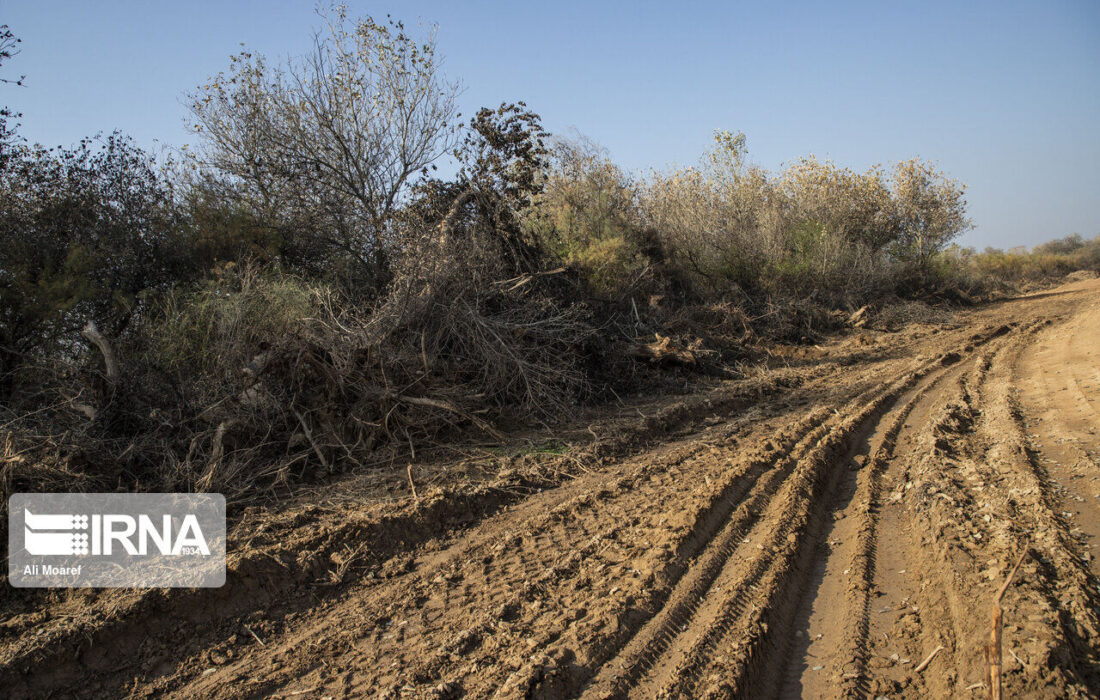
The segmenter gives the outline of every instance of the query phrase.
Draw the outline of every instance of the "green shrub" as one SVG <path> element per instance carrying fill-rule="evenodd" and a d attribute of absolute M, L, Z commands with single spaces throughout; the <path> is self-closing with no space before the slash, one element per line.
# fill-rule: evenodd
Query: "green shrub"
<path fill-rule="evenodd" d="M 175 291 L 167 296 L 157 313 L 151 315 L 148 331 L 149 339 L 148 360 L 173 374 L 181 386 L 193 386 L 196 382 L 229 382 L 260 352 L 296 336 L 304 321 L 320 314 L 324 289 L 311 287 L 296 277 L 274 270 L 262 271 L 253 266 L 229 263 L 217 270 L 215 275 L 192 290 Z"/>
<path fill-rule="evenodd" d="M 608 159 L 605 152 L 582 137 L 571 140 L 560 139 L 554 147 L 552 166 L 546 177 L 544 186 L 525 222 L 527 228 L 556 257 L 580 270 L 596 293 L 610 297 L 629 295 L 657 254 L 642 231 L 634 186 L 628 177 Z"/>
<path fill-rule="evenodd" d="M 96 149 L 93 142 L 85 139 L 75 149 L 15 148 L 0 170 L 0 311 L 0 378 L 17 363 L 70 349 L 84 323 L 93 319 L 108 335 L 119 335 L 149 298 L 194 274 L 191 256 L 180 235 L 179 215 L 173 204 L 171 190 L 159 177 L 152 159 L 119 134 L 111 134 Z"/>

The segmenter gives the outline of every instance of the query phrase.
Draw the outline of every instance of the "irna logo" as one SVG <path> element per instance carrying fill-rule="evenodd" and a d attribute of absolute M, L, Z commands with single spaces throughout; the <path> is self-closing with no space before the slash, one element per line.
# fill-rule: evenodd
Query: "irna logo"
<path fill-rule="evenodd" d="M 180 556 L 186 554 L 210 555 L 210 550 L 195 514 L 186 514 L 178 527 L 174 527 L 172 515 L 162 514 L 158 524 L 148 514 L 140 514 L 136 517 L 124 514 L 34 514 L 24 508 L 24 546 L 28 554 L 44 556 L 72 556 L 77 555 L 112 556 L 119 550 L 131 555 L 147 555 L 153 548 L 162 555 Z"/>
<path fill-rule="evenodd" d="M 226 543 L 225 498 L 219 494 L 14 494 L 9 501 L 8 520 L 9 582 L 16 587 L 216 587 L 224 584 Z"/>

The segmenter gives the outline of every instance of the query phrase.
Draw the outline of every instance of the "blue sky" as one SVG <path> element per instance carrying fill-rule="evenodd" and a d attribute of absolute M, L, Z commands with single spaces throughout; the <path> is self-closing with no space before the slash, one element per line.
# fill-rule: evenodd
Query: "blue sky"
<path fill-rule="evenodd" d="M 751 161 L 773 169 L 811 152 L 857 169 L 919 155 L 969 185 L 970 213 L 977 227 L 961 241 L 977 247 L 1027 245 L 1075 232 L 1100 235 L 1100 4 L 1094 1 L 990 2 L 555 2 L 350 2 L 351 13 L 437 23 L 448 75 L 464 84 L 463 111 L 524 99 L 552 132 L 576 129 L 606 146 L 615 160 L 630 170 L 696 162 L 717 128 L 746 132 Z M 242 44 L 273 57 L 304 52 L 316 22 L 312 2 L 265 1 L 180 2 L 0 0 L 0 19 L 23 39 L 22 53 L 1 70 L 4 78 L 26 73 L 26 87 L 0 86 L 0 101 L 24 112 L 22 134 L 48 145 L 69 144 L 98 131 L 121 129 L 144 146 L 185 144 L 183 95 L 226 65 Z"/>

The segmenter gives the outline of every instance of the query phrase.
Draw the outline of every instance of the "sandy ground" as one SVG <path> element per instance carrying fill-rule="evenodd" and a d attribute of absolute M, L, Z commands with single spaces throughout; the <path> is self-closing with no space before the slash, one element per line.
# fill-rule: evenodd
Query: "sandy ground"
<path fill-rule="evenodd" d="M 768 371 L 675 397 L 657 397 L 585 417 L 570 429 L 505 450 L 472 450 L 467 458 L 418 463 L 384 478 L 362 475 L 306 492 L 288 503 L 236 513 L 228 582 L 221 590 L 12 592 L 0 611 L 0 688 L 11 697 L 591 697 L 984 697 L 992 601 L 1018 557 L 1024 560 L 1004 597 L 1003 676 L 1006 697 L 1095 697 L 1100 694 L 1100 434 L 1100 281 L 1090 280 L 960 314 L 956 322 L 889 333 L 857 331 L 817 348 L 790 351 Z M 421 482 L 414 500 L 407 476 Z"/>

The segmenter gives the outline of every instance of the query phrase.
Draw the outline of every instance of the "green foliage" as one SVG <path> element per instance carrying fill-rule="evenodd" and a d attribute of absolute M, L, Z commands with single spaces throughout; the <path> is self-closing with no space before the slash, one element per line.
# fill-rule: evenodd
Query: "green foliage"
<path fill-rule="evenodd" d="M 150 316 L 149 326 L 145 331 L 150 340 L 146 358 L 172 374 L 178 386 L 193 387 L 195 383 L 230 381 L 257 353 L 267 349 L 274 343 L 285 342 L 294 337 L 304 320 L 319 315 L 325 291 L 311 287 L 293 276 L 272 270 L 262 271 L 249 265 L 227 263 L 193 289 L 175 290 L 164 299 Z"/>
<path fill-rule="evenodd" d="M 11 367 L 16 358 L 60 351 L 73 342 L 82 323 L 93 319 L 106 334 L 119 335 L 151 294 L 163 291 L 191 274 L 189 253 L 179 235 L 178 217 L 169 188 L 159 179 L 151 159 L 118 134 L 112 134 L 97 146 L 88 139 L 72 150 L 18 147 L 0 173 L 0 291 L 0 371 Z"/>
<path fill-rule="evenodd" d="M 608 159 L 602 149 L 584 138 L 570 140 L 560 139 L 555 146 L 551 169 L 545 178 L 544 190 L 537 199 L 535 209 L 526 217 L 525 224 L 544 245 L 565 262 L 580 268 L 595 291 L 605 295 L 628 294 L 644 272 L 661 254 L 653 239 L 642 231 L 634 186 L 626 175 Z"/>
<path fill-rule="evenodd" d="M 786 290 L 798 295 L 803 295 L 812 292 L 814 286 L 824 281 L 817 274 L 817 262 L 822 259 L 821 248 L 828 243 L 829 232 L 825 224 L 815 219 L 807 219 L 791 227 L 787 235 L 787 252 L 771 261 L 769 280 L 769 287 L 776 291 Z"/>
<path fill-rule="evenodd" d="M 234 198 L 225 196 L 205 184 L 188 187 L 183 194 L 181 225 L 192 256 L 202 270 L 212 270 L 216 265 L 253 259 L 269 262 L 282 261 L 291 269 L 308 269 L 312 259 L 308 252 L 298 250 L 293 244 L 297 239 L 280 228 L 272 226 L 257 218 L 252 210 L 244 206 Z M 322 276 L 322 269 L 310 270 L 318 276 Z"/>
<path fill-rule="evenodd" d="M 606 295 L 620 293 L 630 287 L 645 267 L 645 258 L 631 242 L 621 235 L 590 239 L 588 244 L 578 244 L 566 253 L 566 261 L 581 268 L 596 291 Z"/>

